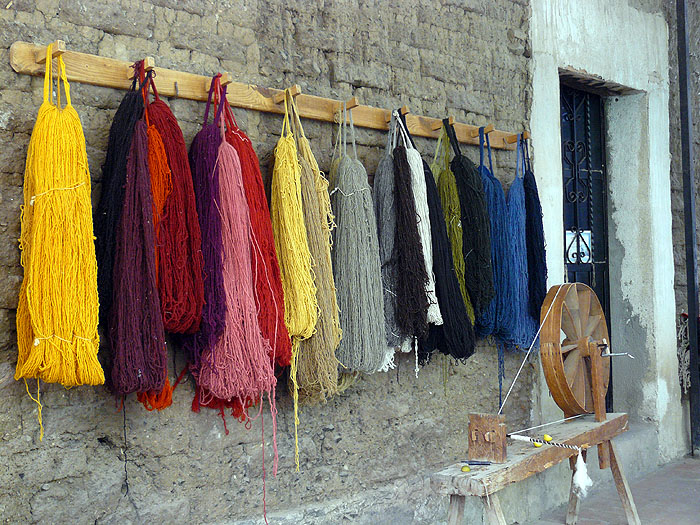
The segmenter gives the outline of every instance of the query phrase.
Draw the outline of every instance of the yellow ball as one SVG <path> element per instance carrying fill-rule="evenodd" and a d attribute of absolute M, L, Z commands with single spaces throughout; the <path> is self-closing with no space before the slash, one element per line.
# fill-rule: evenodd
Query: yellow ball
<path fill-rule="evenodd" d="M 533 442 L 534 446 L 534 447 L 538 448 L 542 447 L 542 443 L 537 442 Z"/>
<path fill-rule="evenodd" d="M 467 465 L 465 465 L 461 467 L 461 471 L 464 472 L 470 472 L 471 470 L 469 466 Z"/>
<path fill-rule="evenodd" d="M 546 442 L 551 442 L 553 439 L 550 435 L 546 434 L 544 434 L 543 439 Z"/>

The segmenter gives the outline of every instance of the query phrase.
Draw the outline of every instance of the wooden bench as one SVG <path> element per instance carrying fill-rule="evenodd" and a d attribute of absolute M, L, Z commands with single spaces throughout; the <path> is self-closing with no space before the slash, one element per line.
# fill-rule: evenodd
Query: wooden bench
<path fill-rule="evenodd" d="M 471 467 L 471 472 L 461 472 L 462 463 L 455 464 L 430 477 L 433 490 L 450 496 L 448 525 L 462 525 L 464 517 L 465 496 L 481 497 L 484 507 L 484 522 L 490 525 L 507 525 L 496 493 L 507 486 L 544 471 L 568 458 L 573 471 L 576 457 L 576 450 L 551 446 L 536 447 L 522 442 L 515 442 L 508 446 L 508 458 L 506 463 Z M 600 445 L 609 451 L 609 464 L 629 525 L 640 525 L 636 508 L 613 443 L 612 439 L 628 429 L 628 415 L 623 413 L 609 413 L 606 421 L 596 422 L 592 414 L 566 422 L 548 426 L 546 431 L 555 441 L 584 448 Z M 566 525 L 574 525 L 578 520 L 579 499 L 573 490 L 572 482 L 566 521 Z"/>

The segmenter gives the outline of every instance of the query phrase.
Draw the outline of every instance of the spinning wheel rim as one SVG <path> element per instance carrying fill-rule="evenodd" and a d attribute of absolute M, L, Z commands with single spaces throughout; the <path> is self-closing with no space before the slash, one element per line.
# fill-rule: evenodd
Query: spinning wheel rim
<path fill-rule="evenodd" d="M 609 341 L 607 326 L 602 308 L 593 290 L 583 283 L 568 283 L 551 287 L 541 309 L 542 328 L 540 336 L 541 356 L 544 375 L 553 398 L 567 417 L 581 414 L 594 412 L 592 382 L 589 350 L 597 350 L 596 342 Z M 607 392 L 610 374 L 610 365 L 609 358 L 602 358 L 601 363 L 602 368 L 603 390 Z"/>

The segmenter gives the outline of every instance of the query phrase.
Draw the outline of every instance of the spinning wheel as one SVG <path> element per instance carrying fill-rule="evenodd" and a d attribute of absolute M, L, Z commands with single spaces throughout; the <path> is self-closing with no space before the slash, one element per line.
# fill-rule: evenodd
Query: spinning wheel
<path fill-rule="evenodd" d="M 571 283 L 551 287 L 541 309 L 543 324 L 540 336 L 541 340 L 541 359 L 546 380 L 551 393 L 558 406 L 563 410 L 566 417 L 587 413 L 595 412 L 598 420 L 605 419 L 604 397 L 608 387 L 610 372 L 610 359 L 600 355 L 608 348 L 609 337 L 604 313 L 595 293 L 590 287 L 581 283 Z"/>

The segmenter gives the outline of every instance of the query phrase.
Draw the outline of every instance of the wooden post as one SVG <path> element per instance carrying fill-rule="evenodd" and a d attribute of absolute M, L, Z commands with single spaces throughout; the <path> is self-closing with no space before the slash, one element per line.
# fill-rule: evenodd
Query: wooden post
<path fill-rule="evenodd" d="M 450 500 L 448 512 L 448 525 L 463 525 L 464 518 L 464 514 L 465 502 L 466 497 L 462 495 L 453 494 L 450 496 Z"/>
<path fill-rule="evenodd" d="M 606 417 L 604 384 L 602 374 L 602 362 L 601 351 L 598 345 L 598 341 L 588 342 L 588 350 L 591 367 L 592 390 L 595 416 L 596 421 L 605 421 Z M 609 448 L 606 441 L 598 445 L 598 460 L 600 469 L 604 469 L 610 467 Z"/>
<path fill-rule="evenodd" d="M 610 466 L 614 481 L 629 525 L 642 525 L 640 521 L 630 488 L 618 460 L 615 446 L 612 440 L 607 442 L 609 450 Z"/>
<path fill-rule="evenodd" d="M 488 525 L 507 525 L 500 503 L 498 496 L 495 493 L 481 498 L 484 506 L 484 523 Z"/>

